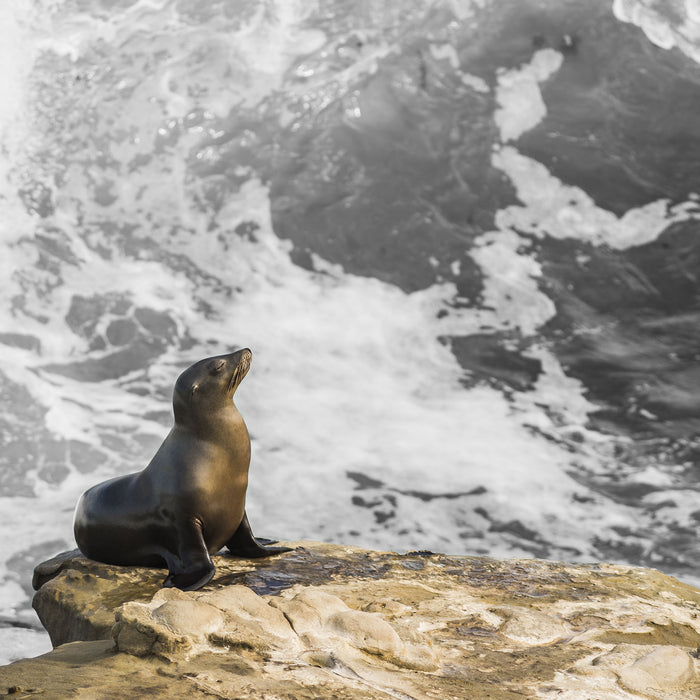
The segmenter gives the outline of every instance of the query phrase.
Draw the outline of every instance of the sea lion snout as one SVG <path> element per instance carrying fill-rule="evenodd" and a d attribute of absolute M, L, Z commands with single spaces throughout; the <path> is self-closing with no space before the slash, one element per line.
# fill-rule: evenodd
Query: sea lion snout
<path fill-rule="evenodd" d="M 252 351 L 248 348 L 244 348 L 233 353 L 226 355 L 220 356 L 216 358 L 212 358 L 212 361 L 217 361 L 223 365 L 227 366 L 228 371 L 239 371 L 243 369 L 247 371 L 252 361 Z"/>
<path fill-rule="evenodd" d="M 239 354 L 238 361 L 238 366 L 242 366 L 248 369 L 252 360 L 252 353 L 249 348 L 245 348 L 234 354 L 234 357 Z"/>
<path fill-rule="evenodd" d="M 229 356 L 232 367 L 232 372 L 229 383 L 228 390 L 230 394 L 233 394 L 238 386 L 249 370 L 252 359 L 252 353 L 247 347 Z"/>

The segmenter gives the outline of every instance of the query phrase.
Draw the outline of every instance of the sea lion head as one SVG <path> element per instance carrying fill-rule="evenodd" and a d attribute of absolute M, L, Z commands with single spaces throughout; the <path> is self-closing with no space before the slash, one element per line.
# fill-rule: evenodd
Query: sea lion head
<path fill-rule="evenodd" d="M 175 384 L 173 395 L 173 405 L 176 423 L 184 423 L 189 415 L 218 410 L 230 405 L 234 393 L 249 370 L 252 354 L 247 347 L 236 352 L 203 359 L 197 362 L 181 373 Z"/>

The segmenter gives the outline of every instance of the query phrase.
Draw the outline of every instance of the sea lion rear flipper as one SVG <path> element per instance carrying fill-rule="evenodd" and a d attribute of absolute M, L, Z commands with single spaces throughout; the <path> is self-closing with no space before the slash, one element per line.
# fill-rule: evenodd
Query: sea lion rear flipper
<path fill-rule="evenodd" d="M 176 587 L 182 590 L 196 590 L 207 584 L 214 577 L 215 569 L 205 543 L 201 527 L 201 523 L 197 520 L 189 522 L 178 529 L 178 556 L 168 557 L 168 564 L 169 574 L 164 583 L 164 587 Z"/>
<path fill-rule="evenodd" d="M 37 565 L 34 570 L 32 583 L 34 590 L 38 591 L 43 584 L 57 576 L 63 568 L 66 563 L 75 558 L 80 557 L 84 557 L 83 553 L 78 549 L 63 552 L 44 562 Z"/>
<path fill-rule="evenodd" d="M 276 547 L 263 545 L 254 537 L 245 512 L 242 521 L 234 534 L 229 541 L 225 545 L 231 554 L 238 557 L 247 558 L 258 558 L 270 556 L 285 552 L 292 551 L 292 548 L 281 546 Z"/>

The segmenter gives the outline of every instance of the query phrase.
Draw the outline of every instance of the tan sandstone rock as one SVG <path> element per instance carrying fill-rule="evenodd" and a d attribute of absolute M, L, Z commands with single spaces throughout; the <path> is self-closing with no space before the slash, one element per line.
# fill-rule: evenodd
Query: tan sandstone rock
<path fill-rule="evenodd" d="M 50 654 L 0 667 L 0 696 L 58 698 L 166 697 L 171 698 L 386 698 L 500 700 L 531 698 L 630 700 L 637 698 L 688 700 L 699 698 L 697 647 L 700 643 L 700 591 L 653 570 L 607 565 L 580 566 L 532 560 L 506 561 L 426 553 L 398 554 L 307 542 L 288 554 L 257 562 L 216 556 L 217 576 L 197 593 L 160 588 L 164 571 L 107 566 L 66 554 L 38 568 L 35 607 L 58 647 Z"/>
<path fill-rule="evenodd" d="M 693 660 L 687 652 L 677 647 L 667 646 L 656 648 L 619 671 L 619 676 L 623 685 L 630 690 L 658 698 L 667 697 L 667 693 L 694 686 L 697 691 L 695 665 Z M 700 692 L 696 692 L 695 696 L 700 698 Z"/>

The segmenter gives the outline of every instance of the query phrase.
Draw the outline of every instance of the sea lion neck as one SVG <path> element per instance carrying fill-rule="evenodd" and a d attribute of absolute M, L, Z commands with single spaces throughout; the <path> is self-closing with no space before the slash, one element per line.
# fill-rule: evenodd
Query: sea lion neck
<path fill-rule="evenodd" d="M 225 436 L 230 436 L 243 430 L 247 431 L 243 418 L 234 403 L 230 398 L 225 404 L 207 411 L 197 412 L 174 408 L 175 420 L 174 429 L 185 431 L 191 435 L 202 439 L 216 441 L 221 439 Z"/>

